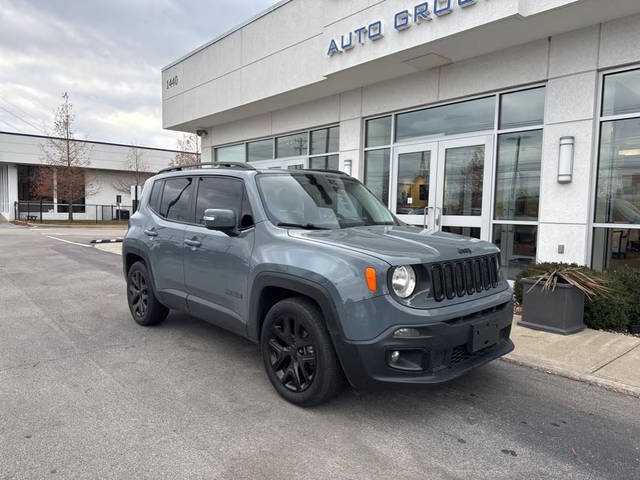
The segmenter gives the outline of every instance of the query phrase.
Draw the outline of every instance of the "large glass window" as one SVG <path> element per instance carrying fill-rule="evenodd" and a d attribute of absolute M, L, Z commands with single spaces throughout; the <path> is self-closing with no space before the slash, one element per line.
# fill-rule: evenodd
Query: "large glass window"
<path fill-rule="evenodd" d="M 537 225 L 494 225 L 493 234 L 493 241 L 501 250 L 501 260 L 503 272 L 507 278 L 512 280 L 523 270 L 536 263 L 537 237 Z"/>
<path fill-rule="evenodd" d="M 544 123 L 545 87 L 509 93 L 501 95 L 500 123 L 499 128 L 504 129 L 521 128 L 534 125 L 540 125 Z"/>
<path fill-rule="evenodd" d="M 277 138 L 276 141 L 276 158 L 282 158 L 308 155 L 308 132 L 303 133 L 295 134 Z"/>
<path fill-rule="evenodd" d="M 640 118 L 603 122 L 601 126 L 600 155 L 598 173 L 596 204 L 596 222 L 605 223 L 640 224 Z"/>
<path fill-rule="evenodd" d="M 448 215 L 480 216 L 482 212 L 482 204 L 485 149 L 485 145 L 478 145 L 446 149 L 445 157 L 445 168 L 443 214 Z"/>
<path fill-rule="evenodd" d="M 234 145 L 222 147 L 215 148 L 215 162 L 245 162 L 246 160 L 245 144 L 237 144 L 239 145 Z"/>
<path fill-rule="evenodd" d="M 268 160 L 273 159 L 273 139 L 266 139 L 247 143 L 247 161 L 251 162 L 253 161 Z"/>
<path fill-rule="evenodd" d="M 595 228 L 593 238 L 592 268 L 602 271 L 629 266 L 635 268 L 640 268 L 640 228 L 635 229 L 623 228 Z"/>
<path fill-rule="evenodd" d="M 227 209 L 235 211 L 237 217 L 239 217 L 243 198 L 243 186 L 241 181 L 235 179 L 220 177 L 200 177 L 199 182 L 198 191 L 196 201 L 196 223 L 200 224 L 204 224 L 204 213 L 206 209 Z"/>
<path fill-rule="evenodd" d="M 187 177 L 181 177 L 179 178 L 170 178 L 165 181 L 165 186 L 163 192 L 160 211 L 161 215 L 169 219 L 184 222 L 192 222 L 192 217 L 191 204 L 193 192 L 193 178 Z"/>
<path fill-rule="evenodd" d="M 488 130 L 493 130 L 495 122 L 495 96 L 485 98 L 405 113 L 397 115 L 396 126 L 396 142 L 421 137 L 450 135 L 468 132 Z"/>
<path fill-rule="evenodd" d="M 535 221 L 538 217 L 540 182 L 540 174 L 542 151 L 542 130 L 499 135 L 498 141 L 498 153 L 496 173 L 495 220 L 526 220 Z"/>
<path fill-rule="evenodd" d="M 429 197 L 431 162 L 431 151 L 418 152 L 406 153 L 398 155 L 398 176 L 396 210 L 396 214 L 406 214 L 419 215 L 424 213 L 424 209 L 428 206 Z"/>
<path fill-rule="evenodd" d="M 386 205 L 388 205 L 389 195 L 389 179 L 390 149 L 382 149 L 378 150 L 365 151 L 364 179 L 364 183 L 374 195 Z"/>
<path fill-rule="evenodd" d="M 634 70 L 625 72 L 605 76 L 602 112 L 603 116 L 625 115 L 640 112 L 640 70 Z"/>
<path fill-rule="evenodd" d="M 368 120 L 366 123 L 365 146 L 368 147 L 373 147 L 390 145 L 391 139 L 392 117 L 390 116 Z"/>
<path fill-rule="evenodd" d="M 330 153 L 339 151 L 339 128 L 338 126 L 313 131 L 310 133 L 311 137 L 310 154 L 313 155 Z"/>
<path fill-rule="evenodd" d="M 328 156 L 311 157 L 309 160 L 309 169 L 326 170 L 324 169 L 333 170 L 339 170 L 339 155 L 330 155 Z"/>

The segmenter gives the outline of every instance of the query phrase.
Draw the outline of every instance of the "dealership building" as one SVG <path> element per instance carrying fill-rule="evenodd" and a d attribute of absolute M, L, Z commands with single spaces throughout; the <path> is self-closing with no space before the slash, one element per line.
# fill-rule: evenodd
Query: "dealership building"
<path fill-rule="evenodd" d="M 203 161 L 251 162 L 255 167 L 340 169 L 358 178 L 404 221 L 492 241 L 503 250 L 503 265 L 509 277 L 536 261 L 576 262 L 602 270 L 625 264 L 640 266 L 640 1 L 634 0 L 445 0 L 424 2 L 401 0 L 285 0 L 165 67 L 162 76 L 164 128 L 201 133 Z"/>
<path fill-rule="evenodd" d="M 169 165 L 175 158 L 177 151 L 93 141 L 73 140 L 81 146 L 72 150 L 83 151 L 81 161 L 84 166 L 81 170 L 84 187 L 78 179 L 78 198 L 73 199 L 73 214 L 75 220 L 113 220 L 127 217 L 133 210 L 136 176 L 132 169 L 137 163 L 139 171 L 144 171 L 140 178 L 146 177 Z M 0 215 L 7 220 L 64 220 L 68 218 L 68 206 L 66 200 L 58 194 L 56 173 L 51 174 L 51 182 L 46 189 L 42 187 L 36 193 L 34 185 L 38 178 L 49 178 L 39 175 L 42 169 L 48 169 L 47 152 L 53 142 L 64 144 L 64 139 L 51 137 L 10 132 L 0 132 Z M 135 151 L 137 162 L 132 161 L 132 156 Z"/>

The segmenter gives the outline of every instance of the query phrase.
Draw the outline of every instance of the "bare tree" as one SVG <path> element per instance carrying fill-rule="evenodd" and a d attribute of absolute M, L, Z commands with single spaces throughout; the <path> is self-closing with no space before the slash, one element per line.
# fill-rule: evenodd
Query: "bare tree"
<path fill-rule="evenodd" d="M 86 182 L 85 169 L 90 166 L 89 156 L 90 152 L 87 143 L 78 141 L 74 137 L 73 125 L 75 118 L 72 105 L 66 91 L 62 96 L 64 100 L 55 113 L 53 128 L 51 135 L 42 146 L 44 168 L 40 168 L 34 176 L 33 181 L 33 192 L 36 196 L 49 197 L 55 192 L 59 203 L 67 204 L 69 222 L 73 220 L 73 202 L 85 198 L 89 195 L 97 193 L 98 189 L 96 185 Z"/>
<path fill-rule="evenodd" d="M 187 133 L 183 133 L 182 137 L 177 139 L 177 150 L 175 157 L 170 164 L 170 166 L 176 166 L 200 163 L 201 159 L 200 143 L 198 135 Z"/>
<path fill-rule="evenodd" d="M 134 200 L 136 207 L 138 203 L 138 191 L 140 186 L 149 178 L 154 175 L 150 170 L 150 166 L 144 157 L 145 151 L 135 146 L 131 146 L 127 154 L 126 168 L 128 172 L 122 174 L 111 184 L 116 191 L 130 195 L 131 190 L 131 186 L 135 186 Z"/>

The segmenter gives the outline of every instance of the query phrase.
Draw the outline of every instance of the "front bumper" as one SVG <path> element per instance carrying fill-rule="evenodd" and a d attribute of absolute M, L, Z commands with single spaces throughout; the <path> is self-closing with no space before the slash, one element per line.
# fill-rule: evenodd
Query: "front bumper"
<path fill-rule="evenodd" d="M 457 377 L 472 369 L 483 365 L 512 351 L 514 346 L 510 338 L 513 311 L 511 300 L 474 313 L 440 322 L 418 325 L 412 323 L 407 325 L 397 324 L 372 340 L 366 341 L 354 341 L 335 339 L 336 347 L 346 375 L 351 384 L 357 388 L 367 388 L 383 383 L 408 384 L 435 384 L 445 382 Z M 419 331 L 419 337 L 399 338 L 393 336 L 396 330 L 407 326 Z M 394 351 L 399 353 L 400 360 L 394 363 L 391 355 Z"/>

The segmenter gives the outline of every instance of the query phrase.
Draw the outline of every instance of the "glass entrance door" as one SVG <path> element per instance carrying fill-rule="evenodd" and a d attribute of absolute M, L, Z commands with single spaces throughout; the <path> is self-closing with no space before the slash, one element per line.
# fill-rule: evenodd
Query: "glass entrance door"
<path fill-rule="evenodd" d="M 392 191 L 391 200 L 391 207 L 402 220 L 410 224 L 421 225 L 425 224 L 425 212 L 427 227 L 436 227 L 442 230 L 482 239 L 490 240 L 490 207 L 492 136 L 478 136 L 461 139 L 411 145 L 396 146 L 391 176 Z"/>

